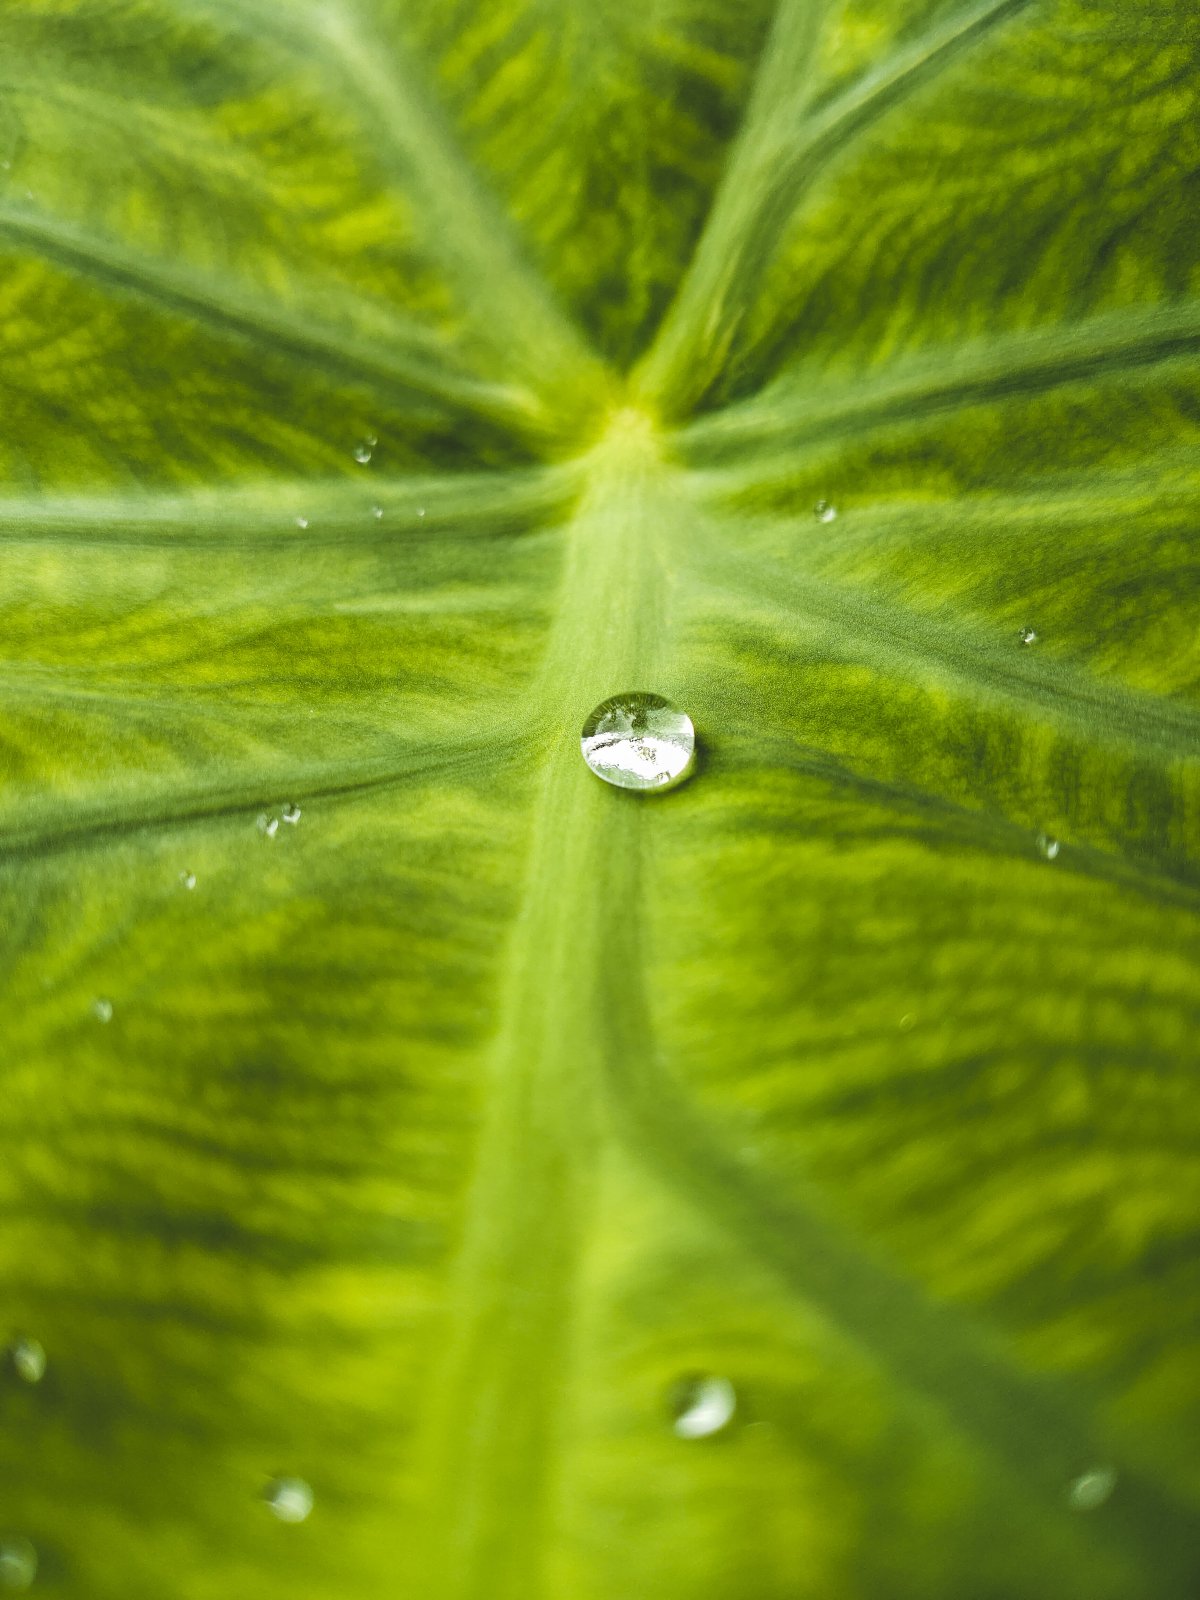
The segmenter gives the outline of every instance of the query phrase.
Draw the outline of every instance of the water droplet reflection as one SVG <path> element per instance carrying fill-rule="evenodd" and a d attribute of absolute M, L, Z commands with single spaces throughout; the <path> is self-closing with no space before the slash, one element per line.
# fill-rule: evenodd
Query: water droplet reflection
<path fill-rule="evenodd" d="M 197 878 L 194 872 L 186 869 L 180 873 L 179 878 L 180 883 L 185 890 L 194 890 L 197 883 Z"/>
<path fill-rule="evenodd" d="M 837 519 L 838 513 L 837 506 L 823 499 L 817 501 L 814 510 L 814 515 L 817 521 L 827 525 Z"/>
<path fill-rule="evenodd" d="M 38 1340 L 23 1336 L 13 1341 L 9 1348 L 9 1358 L 16 1375 L 24 1382 L 32 1385 L 41 1382 L 46 1370 L 47 1360 L 45 1349 Z"/>
<path fill-rule="evenodd" d="M 305 1480 L 295 1477 L 279 1477 L 267 1485 L 264 1495 L 268 1507 L 279 1521 L 290 1524 L 297 1524 L 306 1520 L 312 1511 L 314 1500 L 312 1489 Z"/>
<path fill-rule="evenodd" d="M 384 512 L 383 507 L 377 505 L 372 507 L 372 514 L 375 519 L 382 519 Z"/>
<path fill-rule="evenodd" d="M 300 805 L 289 802 L 283 806 L 281 814 L 283 822 L 295 826 L 301 818 L 302 813 Z"/>
<path fill-rule="evenodd" d="M 1019 635 L 1020 643 L 1025 646 L 1030 646 L 1038 640 L 1038 634 L 1032 627 L 1027 626 L 1020 628 Z"/>
<path fill-rule="evenodd" d="M 26 1538 L 10 1537 L 0 1541 L 0 1588 L 14 1592 L 26 1591 L 32 1584 L 36 1576 L 38 1563 L 36 1549 Z"/>
<path fill-rule="evenodd" d="M 368 436 L 355 447 L 353 453 L 355 461 L 363 465 L 367 464 L 371 461 L 374 449 L 378 442 L 377 436 Z"/>
<path fill-rule="evenodd" d="M 107 997 L 98 997 L 93 1000 L 91 1007 L 92 1014 L 96 1020 L 103 1024 L 109 1023 L 113 1015 L 113 1004 Z"/>
<path fill-rule="evenodd" d="M 1104 1466 L 1090 1469 L 1075 1479 L 1069 1487 L 1067 1499 L 1070 1507 L 1078 1511 L 1089 1511 L 1097 1509 L 1109 1499 L 1116 1487 L 1117 1473 L 1111 1466 Z"/>
<path fill-rule="evenodd" d="M 732 1383 L 723 1376 L 702 1374 L 684 1377 L 673 1388 L 671 1394 L 672 1428 L 677 1437 L 688 1440 L 710 1437 L 726 1428 L 734 1417 L 737 1406 L 737 1395 Z"/>
<path fill-rule="evenodd" d="M 298 528 L 305 529 L 309 526 L 309 518 L 302 516 L 297 516 L 295 519 L 295 524 Z"/>
<path fill-rule="evenodd" d="M 684 780 L 694 766 L 695 732 L 690 717 L 661 695 L 642 692 L 628 692 L 603 701 L 588 717 L 581 732 L 581 749 L 587 765 L 598 777 L 615 786 L 641 791 L 666 789 Z"/>
<path fill-rule="evenodd" d="M 259 832 L 269 839 L 274 839 L 279 827 L 279 819 L 266 813 L 260 813 L 256 820 L 256 826 Z"/>
<path fill-rule="evenodd" d="M 1061 847 L 1060 840 L 1045 834 L 1039 834 L 1036 842 L 1038 850 L 1044 859 L 1052 861 L 1059 855 Z"/>

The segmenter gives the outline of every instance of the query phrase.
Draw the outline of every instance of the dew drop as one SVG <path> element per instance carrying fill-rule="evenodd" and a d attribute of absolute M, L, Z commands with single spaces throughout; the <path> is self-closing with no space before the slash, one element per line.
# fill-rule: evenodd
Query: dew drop
<path fill-rule="evenodd" d="M 289 802 L 283 806 L 281 814 L 283 822 L 290 825 L 297 825 L 301 818 L 302 812 L 299 805 Z"/>
<path fill-rule="evenodd" d="M 18 1377 L 24 1382 L 31 1385 L 39 1383 L 45 1374 L 47 1362 L 45 1349 L 38 1340 L 23 1336 L 14 1340 L 9 1347 L 8 1355 L 12 1366 Z"/>
<path fill-rule="evenodd" d="M 1111 1466 L 1090 1468 L 1074 1480 L 1069 1487 L 1067 1498 L 1070 1508 L 1079 1511 L 1089 1511 L 1097 1509 L 1109 1499 L 1116 1487 L 1117 1473 Z"/>
<path fill-rule="evenodd" d="M 421 507 L 417 509 L 416 514 L 418 518 L 424 518 L 426 515 L 426 507 Z"/>
<path fill-rule="evenodd" d="M 814 507 L 814 516 L 819 523 L 827 524 L 836 520 L 838 513 L 837 507 L 828 501 L 822 499 L 817 501 Z"/>
<path fill-rule="evenodd" d="M 264 1497 L 270 1510 L 279 1521 L 290 1524 L 297 1524 L 306 1520 L 312 1511 L 314 1500 L 312 1489 L 305 1480 L 295 1477 L 279 1477 L 269 1483 L 264 1492 Z"/>
<path fill-rule="evenodd" d="M 353 453 L 355 461 L 362 465 L 368 464 L 371 460 L 378 441 L 376 436 L 368 436 L 355 447 Z"/>
<path fill-rule="evenodd" d="M 304 516 L 297 516 L 294 520 L 297 527 L 305 530 L 309 525 L 309 519 Z"/>
<path fill-rule="evenodd" d="M 197 878 L 195 873 L 189 870 L 183 870 L 179 876 L 179 881 L 183 888 L 190 891 L 195 889 L 197 882 Z"/>
<path fill-rule="evenodd" d="M 0 1541 L 0 1588 L 10 1591 L 19 1592 L 29 1589 L 36 1577 L 38 1562 L 36 1550 L 28 1540 L 20 1537 L 11 1537 Z"/>
<path fill-rule="evenodd" d="M 97 997 L 92 1002 L 91 1008 L 92 1014 L 96 1020 L 103 1024 L 109 1023 L 113 1015 L 113 1005 L 110 999 L 103 997 Z"/>
<path fill-rule="evenodd" d="M 710 1437 L 726 1428 L 734 1416 L 737 1406 L 737 1395 L 732 1383 L 723 1376 L 701 1374 L 686 1376 L 673 1386 L 670 1398 L 673 1431 L 679 1438 L 689 1440 Z"/>
<path fill-rule="evenodd" d="M 598 777 L 615 786 L 641 791 L 666 789 L 686 779 L 693 767 L 695 751 L 695 732 L 691 719 L 670 701 L 657 694 L 635 691 L 608 698 L 592 711 L 581 732 L 581 749 L 587 765 Z"/>
<path fill-rule="evenodd" d="M 372 514 L 375 519 L 382 519 L 384 512 L 383 507 L 377 505 L 372 507 Z"/>
<path fill-rule="evenodd" d="M 1052 861 L 1058 857 L 1061 847 L 1060 840 L 1045 834 L 1039 834 L 1036 841 L 1038 850 L 1045 860 Z"/>
<path fill-rule="evenodd" d="M 259 832 L 269 839 L 273 839 L 278 831 L 279 819 L 266 813 L 260 813 L 256 820 L 256 826 Z"/>
<path fill-rule="evenodd" d="M 1030 626 L 1023 626 L 1019 632 L 1019 639 L 1021 644 L 1025 646 L 1029 646 L 1035 643 L 1039 637 L 1036 631 Z"/>
<path fill-rule="evenodd" d="M 898 1025 L 899 1030 L 904 1033 L 911 1032 L 916 1025 L 917 1019 L 915 1013 L 905 1013 L 899 1018 Z"/>

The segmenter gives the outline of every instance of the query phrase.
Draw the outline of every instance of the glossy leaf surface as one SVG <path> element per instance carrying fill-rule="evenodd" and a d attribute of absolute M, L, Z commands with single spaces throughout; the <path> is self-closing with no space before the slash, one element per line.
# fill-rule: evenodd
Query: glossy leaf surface
<path fill-rule="evenodd" d="M 1200 1089 L 1200 726 L 1196 532 L 1200 495 L 1200 34 L 1193 0 L 776 0 L 4 0 L 0 7 L 0 941 L 4 1318 L 22 1346 L 0 1389 L 0 1579 L 36 1549 L 38 1592 L 83 1600 L 675 1600 L 1184 1600 L 1200 1586 Z M 600 701 L 635 690 L 665 695 L 693 718 L 700 751 L 689 782 L 658 798 L 608 788 L 581 761 L 579 728 Z"/>

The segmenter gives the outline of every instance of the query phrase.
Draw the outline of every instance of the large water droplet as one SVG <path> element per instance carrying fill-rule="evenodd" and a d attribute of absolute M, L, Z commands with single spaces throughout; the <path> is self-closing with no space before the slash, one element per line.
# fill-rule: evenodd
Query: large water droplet
<path fill-rule="evenodd" d="M 297 1524 L 306 1520 L 312 1511 L 314 1500 L 312 1489 L 305 1480 L 295 1477 L 278 1477 L 267 1485 L 264 1495 L 267 1505 L 277 1519 L 284 1523 Z"/>
<path fill-rule="evenodd" d="M 92 1002 L 91 1009 L 93 1017 L 101 1023 L 106 1024 L 111 1021 L 114 1009 L 111 1000 L 105 997 L 97 997 Z"/>
<path fill-rule="evenodd" d="M 1110 1497 L 1117 1485 L 1117 1471 L 1108 1465 L 1089 1469 L 1074 1480 L 1069 1487 L 1067 1499 L 1070 1508 L 1080 1511 L 1089 1511 L 1100 1508 Z"/>
<path fill-rule="evenodd" d="M 664 697 L 645 692 L 628 692 L 603 701 L 588 717 L 582 729 L 581 746 L 585 762 L 596 775 L 614 786 L 641 791 L 666 789 L 682 781 L 691 771 L 695 753 L 695 732 L 690 717 Z"/>
<path fill-rule="evenodd" d="M 297 527 L 301 529 L 306 529 L 309 525 L 309 519 L 304 516 L 297 516 L 294 520 Z"/>
<path fill-rule="evenodd" d="M 1060 840 L 1046 834 L 1039 834 L 1036 842 L 1039 853 L 1047 860 L 1051 861 L 1057 858 L 1061 849 Z"/>
<path fill-rule="evenodd" d="M 827 525 L 837 519 L 838 513 L 837 506 L 823 499 L 817 501 L 814 508 L 814 515 L 817 521 Z"/>
<path fill-rule="evenodd" d="M 269 839 L 274 839 L 279 827 L 279 818 L 265 813 L 260 813 L 256 820 L 256 826 L 259 832 Z"/>
<path fill-rule="evenodd" d="M 281 812 L 283 822 L 294 826 L 300 821 L 302 813 L 301 808 L 298 804 L 289 802 L 284 805 Z"/>
<path fill-rule="evenodd" d="M 367 437 L 355 446 L 353 453 L 355 461 L 363 465 L 367 464 L 371 461 L 374 449 L 378 442 L 377 437 L 372 435 Z"/>
<path fill-rule="evenodd" d="M 737 1395 L 732 1383 L 723 1376 L 700 1374 L 683 1378 L 673 1387 L 671 1395 L 672 1428 L 678 1438 L 690 1440 L 709 1437 L 725 1429 L 734 1417 L 737 1406 Z"/>
<path fill-rule="evenodd" d="M 47 1359 L 44 1347 L 35 1339 L 22 1335 L 13 1341 L 8 1352 L 11 1364 L 18 1377 L 27 1384 L 36 1384 L 40 1382 L 46 1371 Z"/>
<path fill-rule="evenodd" d="M 1019 631 L 1019 639 L 1021 644 L 1025 646 L 1030 646 L 1038 640 L 1038 634 L 1031 626 L 1024 626 Z"/>
<path fill-rule="evenodd" d="M 179 876 L 179 881 L 183 888 L 190 891 L 195 889 L 197 882 L 197 877 L 194 872 L 184 869 Z"/>
<path fill-rule="evenodd" d="M 19 1592 L 29 1589 L 36 1577 L 38 1562 L 36 1550 L 28 1540 L 20 1537 L 9 1537 L 0 1542 L 0 1588 L 10 1591 Z"/>

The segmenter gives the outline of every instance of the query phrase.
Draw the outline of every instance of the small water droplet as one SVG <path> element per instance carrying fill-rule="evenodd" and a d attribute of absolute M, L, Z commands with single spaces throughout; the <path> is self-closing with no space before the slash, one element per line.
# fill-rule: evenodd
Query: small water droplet
<path fill-rule="evenodd" d="M 195 889 L 197 882 L 197 878 L 195 873 L 189 870 L 183 870 L 179 876 L 179 881 L 183 888 L 190 891 Z"/>
<path fill-rule="evenodd" d="M 309 525 L 309 519 L 304 516 L 297 516 L 294 520 L 297 527 L 305 530 Z"/>
<path fill-rule="evenodd" d="M 289 802 L 284 805 L 281 813 L 283 821 L 290 825 L 297 825 L 301 817 L 302 813 L 299 805 Z"/>
<path fill-rule="evenodd" d="M 382 519 L 384 512 L 383 507 L 377 505 L 372 507 L 372 514 L 375 519 Z"/>
<path fill-rule="evenodd" d="M 426 517 L 426 509 L 427 508 L 423 507 L 418 508 L 416 513 L 417 517 L 422 518 Z"/>
<path fill-rule="evenodd" d="M 898 1027 L 901 1032 L 911 1032 L 916 1025 L 917 1019 L 915 1014 L 911 1013 L 905 1013 L 899 1018 Z"/>
<path fill-rule="evenodd" d="M 1019 639 L 1021 644 L 1025 646 L 1029 646 L 1035 643 L 1039 637 L 1036 631 L 1030 626 L 1023 626 L 1019 632 Z"/>
<path fill-rule="evenodd" d="M 45 1374 L 47 1362 L 45 1348 L 35 1339 L 23 1336 L 13 1340 L 8 1352 L 11 1364 L 18 1377 L 28 1384 L 38 1384 Z"/>
<path fill-rule="evenodd" d="M 837 507 L 828 501 L 822 499 L 817 501 L 814 507 L 814 515 L 817 521 L 827 525 L 837 519 L 838 513 Z"/>
<path fill-rule="evenodd" d="M 106 1024 L 111 1021 L 113 1014 L 113 1005 L 110 999 L 103 997 L 97 997 L 92 1001 L 91 1010 L 95 1019 L 101 1023 Z"/>
<path fill-rule="evenodd" d="M 269 839 L 273 839 L 278 831 L 279 819 L 266 813 L 260 813 L 256 820 L 256 826 L 259 832 Z"/>
<path fill-rule="evenodd" d="M 1039 834 L 1036 841 L 1039 853 L 1047 860 L 1052 861 L 1059 855 L 1061 847 L 1060 840 L 1045 834 Z"/>
<path fill-rule="evenodd" d="M 363 465 L 367 464 L 371 461 L 374 449 L 378 442 L 377 437 L 372 435 L 363 439 L 354 449 L 353 453 L 355 461 Z"/>
<path fill-rule="evenodd" d="M 1117 1481 L 1117 1471 L 1109 1466 L 1091 1468 L 1075 1479 L 1069 1487 L 1067 1498 L 1070 1508 L 1080 1511 L 1089 1511 L 1097 1509 L 1109 1499 L 1115 1489 Z"/>
<path fill-rule="evenodd" d="M 633 691 L 606 699 L 590 713 L 581 732 L 581 748 L 586 763 L 596 775 L 614 786 L 641 791 L 666 789 L 684 780 L 693 767 L 695 751 L 695 730 L 690 718 L 670 701 L 657 694 Z"/>
<path fill-rule="evenodd" d="M 305 1521 L 312 1511 L 314 1500 L 312 1489 L 305 1480 L 295 1477 L 279 1477 L 267 1485 L 263 1495 L 274 1516 L 281 1522 L 295 1524 Z"/>
<path fill-rule="evenodd" d="M 678 1438 L 690 1440 L 709 1437 L 725 1429 L 734 1417 L 737 1406 L 737 1395 L 732 1383 L 723 1376 L 700 1374 L 685 1377 L 673 1386 L 670 1399 L 673 1431 Z"/>
<path fill-rule="evenodd" d="M 0 1542 L 0 1588 L 17 1592 L 29 1589 L 36 1577 L 38 1562 L 36 1550 L 29 1540 L 19 1537 L 9 1537 Z"/>

